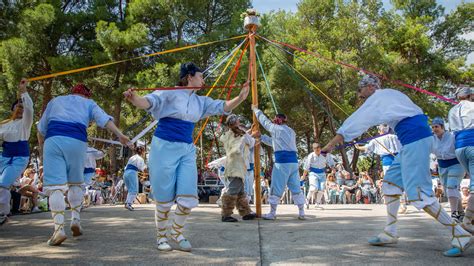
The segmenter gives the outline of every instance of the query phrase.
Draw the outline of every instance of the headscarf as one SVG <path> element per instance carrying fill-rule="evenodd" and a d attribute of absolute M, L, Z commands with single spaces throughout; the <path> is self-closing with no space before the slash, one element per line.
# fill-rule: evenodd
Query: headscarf
<path fill-rule="evenodd" d="M 443 127 L 444 127 L 444 120 L 440 117 L 437 117 L 433 118 L 433 119 L 431 124 L 434 125 L 439 125 Z"/>
<path fill-rule="evenodd" d="M 80 94 L 88 98 L 90 98 L 92 95 L 91 91 L 88 87 L 81 83 L 79 83 L 72 88 L 71 92 L 74 94 Z"/>
<path fill-rule="evenodd" d="M 372 85 L 376 87 L 376 89 L 380 89 L 381 88 L 381 84 L 379 78 L 375 76 L 367 74 L 362 77 L 358 84 L 358 88 L 362 88 L 367 86 Z"/>

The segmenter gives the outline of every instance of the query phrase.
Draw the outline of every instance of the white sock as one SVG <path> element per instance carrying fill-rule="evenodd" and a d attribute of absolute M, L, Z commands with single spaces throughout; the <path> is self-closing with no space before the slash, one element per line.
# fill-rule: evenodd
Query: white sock
<path fill-rule="evenodd" d="M 70 205 L 71 209 L 71 215 L 73 220 L 80 220 L 80 212 L 82 204 L 83 194 L 81 187 L 77 186 L 70 186 L 67 195 L 68 201 Z"/>
<path fill-rule="evenodd" d="M 174 239 L 179 242 L 185 238 L 182 233 L 186 220 L 190 214 L 191 210 L 191 209 L 182 206 L 178 204 L 177 203 L 174 217 L 173 222 L 171 229 L 171 234 Z"/>
<path fill-rule="evenodd" d="M 322 202 L 322 198 L 324 194 L 322 191 L 317 191 L 316 202 L 317 204 L 321 204 Z"/>
<path fill-rule="evenodd" d="M 398 195 L 390 196 L 386 195 L 384 196 L 385 200 L 387 213 L 387 220 L 386 225 L 384 229 L 384 231 L 392 236 L 396 236 L 398 235 L 397 230 L 397 225 L 396 227 L 397 220 L 398 210 L 400 206 L 400 196 Z"/>
<path fill-rule="evenodd" d="M 64 196 L 62 191 L 60 190 L 55 190 L 50 194 L 49 199 L 49 203 L 55 227 L 55 231 L 58 230 L 62 231 L 64 234 L 64 213 L 66 205 L 64 200 Z"/>
<path fill-rule="evenodd" d="M 456 224 L 446 211 L 442 208 L 438 201 L 436 201 L 433 203 L 423 208 L 423 210 L 433 217 L 439 222 L 443 225 L 449 227 L 453 237 L 457 236 L 466 235 L 467 233 L 460 225 Z"/>
<path fill-rule="evenodd" d="M 168 221 L 171 204 L 164 204 L 156 203 L 155 206 L 155 223 L 157 230 L 157 239 L 158 243 L 162 242 L 167 241 L 166 230 L 167 232 Z"/>
<path fill-rule="evenodd" d="M 5 188 L 1 187 L 0 188 L 0 215 L 8 215 L 10 211 L 10 204 L 11 194 L 9 190 Z"/>
<path fill-rule="evenodd" d="M 276 216 L 276 212 L 278 204 L 270 204 L 271 209 L 270 210 L 270 214 L 273 214 L 271 215 Z"/>
<path fill-rule="evenodd" d="M 132 205 L 136 197 L 136 193 L 130 193 L 130 191 L 127 195 L 126 203 Z"/>
<path fill-rule="evenodd" d="M 472 228 L 472 222 L 474 219 L 474 193 L 471 193 L 469 198 L 468 201 L 467 206 L 465 210 L 465 216 L 463 220 L 463 223 L 471 226 Z"/>
<path fill-rule="evenodd" d="M 304 206 L 305 205 L 301 204 L 299 206 L 298 204 L 299 216 L 305 216 Z"/>
<path fill-rule="evenodd" d="M 458 204 L 459 198 L 455 197 L 449 197 L 448 200 L 450 204 L 451 210 L 453 212 L 457 212 L 458 210 Z"/>

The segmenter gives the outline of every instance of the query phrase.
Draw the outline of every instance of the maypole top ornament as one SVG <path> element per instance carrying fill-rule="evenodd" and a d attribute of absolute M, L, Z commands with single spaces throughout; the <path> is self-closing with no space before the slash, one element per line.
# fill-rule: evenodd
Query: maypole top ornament
<path fill-rule="evenodd" d="M 247 30 L 249 30 L 255 27 L 255 28 L 260 26 L 261 25 L 259 19 L 260 16 L 255 9 L 247 9 L 247 11 L 241 14 L 241 18 L 242 16 L 244 19 L 244 28 Z"/>

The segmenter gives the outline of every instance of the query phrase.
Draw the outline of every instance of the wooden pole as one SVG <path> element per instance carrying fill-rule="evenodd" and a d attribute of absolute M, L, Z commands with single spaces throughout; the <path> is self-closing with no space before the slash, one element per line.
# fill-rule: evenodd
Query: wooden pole
<path fill-rule="evenodd" d="M 245 28 L 249 30 L 250 54 L 250 61 L 249 63 L 251 79 L 252 105 L 258 106 L 257 79 L 257 67 L 256 63 L 255 42 L 255 34 L 257 29 L 259 25 L 258 17 L 256 16 L 248 15 L 244 23 Z M 261 191 L 260 172 L 260 139 L 258 138 L 254 147 L 254 170 L 255 192 L 255 197 L 256 211 L 257 217 L 261 217 L 262 213 Z M 255 114 L 253 114 L 253 131 L 260 132 L 259 123 Z"/>

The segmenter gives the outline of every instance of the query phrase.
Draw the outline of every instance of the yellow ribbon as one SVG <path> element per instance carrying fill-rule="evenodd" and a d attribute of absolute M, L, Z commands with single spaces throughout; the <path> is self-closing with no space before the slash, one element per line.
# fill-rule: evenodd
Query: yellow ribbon
<path fill-rule="evenodd" d="M 28 81 L 35 81 L 47 79 L 70 74 L 75 73 L 81 72 L 89 70 L 103 67 L 113 65 L 130 61 L 160 55 L 176 52 L 193 48 L 197 47 L 204 46 L 226 41 L 238 39 L 248 36 L 245 34 L 221 40 L 208 42 L 197 44 L 181 47 L 154 53 L 141 56 L 117 61 L 85 67 L 71 70 L 54 73 L 40 76 L 31 78 L 28 78 Z"/>
<path fill-rule="evenodd" d="M 230 65 L 240 50 L 241 49 L 236 49 L 230 60 L 229 60 L 221 73 L 212 86 L 212 87 L 206 95 L 207 96 L 209 96 L 212 91 L 217 84 L 225 73 L 227 69 Z M 205 128 L 209 121 L 210 117 L 207 117 L 201 128 L 198 133 L 194 141 L 194 144 L 196 144 L 198 140 L 201 136 Z M 233 72 L 232 72 L 229 78 L 226 83 L 226 86 L 231 77 Z M 240 45 L 242 48 L 243 43 Z"/>

